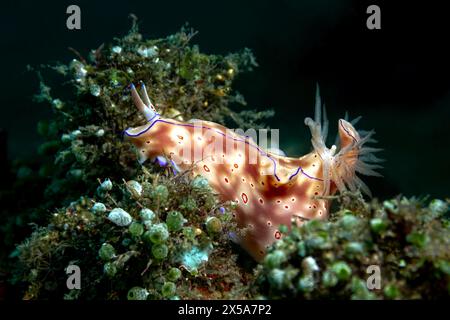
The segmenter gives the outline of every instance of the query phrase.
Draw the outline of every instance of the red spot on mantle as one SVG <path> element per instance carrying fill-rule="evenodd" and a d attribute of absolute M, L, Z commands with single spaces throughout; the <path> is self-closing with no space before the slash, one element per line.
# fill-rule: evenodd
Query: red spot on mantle
<path fill-rule="evenodd" d="M 248 198 L 246 194 L 244 193 L 243 192 L 241 196 L 242 198 L 243 202 L 245 205 L 248 201 Z"/>

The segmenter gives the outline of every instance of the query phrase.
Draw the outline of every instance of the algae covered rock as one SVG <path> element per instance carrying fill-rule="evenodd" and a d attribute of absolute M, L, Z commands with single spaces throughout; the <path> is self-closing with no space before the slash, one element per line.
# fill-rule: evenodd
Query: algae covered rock
<path fill-rule="evenodd" d="M 399 198 L 381 203 L 374 201 L 366 206 L 359 198 L 353 206 L 353 211 L 343 208 L 332 216 L 331 221 L 312 220 L 299 227 L 293 226 L 291 231 L 283 234 L 282 239 L 273 245 L 258 271 L 258 293 L 269 298 L 329 299 L 427 299 L 450 296 L 450 275 L 448 267 L 450 259 L 449 244 L 448 202 L 433 199 L 427 206 L 424 200 Z"/>
<path fill-rule="evenodd" d="M 218 218 L 225 233 L 238 231 L 229 216 L 232 210 L 225 202 L 220 205 L 228 211 L 224 214 L 215 209 L 220 204 L 213 193 L 206 195 L 194 188 L 188 175 L 170 176 L 153 175 L 143 168 L 138 180 L 142 187 L 142 196 L 137 200 L 127 191 L 127 184 L 115 183 L 103 201 L 106 211 L 92 210 L 99 203 L 95 197 L 83 197 L 53 214 L 47 227 L 39 228 L 18 248 L 22 278 L 28 285 L 25 295 L 26 299 L 62 298 L 95 299 L 141 299 L 204 298 L 248 298 L 248 273 L 236 263 L 236 256 L 226 235 L 210 237 L 204 220 Z M 65 267 L 73 264 L 79 266 L 82 273 L 81 289 L 76 295 L 67 289 Z M 169 196 L 164 206 L 154 201 L 151 195 L 158 186 L 164 186 Z M 196 210 L 186 210 L 182 205 L 187 194 L 198 200 Z M 152 222 L 145 233 L 141 219 Z M 205 197 L 211 197 L 215 201 L 201 201 Z M 185 230 L 195 230 L 192 234 Z"/>

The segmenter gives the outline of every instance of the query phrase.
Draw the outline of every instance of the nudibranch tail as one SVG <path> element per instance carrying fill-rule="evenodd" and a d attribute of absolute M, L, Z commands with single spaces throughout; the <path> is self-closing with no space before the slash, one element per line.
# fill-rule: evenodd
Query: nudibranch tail
<path fill-rule="evenodd" d="M 378 148 L 367 147 L 366 144 L 377 141 L 373 139 L 374 131 L 366 132 L 356 130 L 353 125 L 359 121 L 359 117 L 350 122 L 340 118 L 338 123 L 339 127 L 339 141 L 340 139 L 339 152 L 335 143 L 330 149 L 326 145 L 326 141 L 328 129 L 328 121 L 326 117 L 325 107 L 321 103 L 319 88 L 317 85 L 316 96 L 315 119 L 306 118 L 305 123 L 310 129 L 312 137 L 311 142 L 315 151 L 322 160 L 323 190 L 323 195 L 330 195 L 336 187 L 340 192 L 347 190 L 355 191 L 359 189 L 366 194 L 371 196 L 371 192 L 367 186 L 356 174 L 356 172 L 364 175 L 373 176 L 382 176 L 375 169 L 383 168 L 378 163 L 384 160 L 375 157 L 374 153 L 383 150 Z"/>

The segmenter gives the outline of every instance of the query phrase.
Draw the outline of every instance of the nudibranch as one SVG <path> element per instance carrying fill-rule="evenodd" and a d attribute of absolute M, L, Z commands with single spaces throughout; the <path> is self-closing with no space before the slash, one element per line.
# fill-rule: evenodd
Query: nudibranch
<path fill-rule="evenodd" d="M 364 146 L 369 142 L 373 142 L 373 132 L 363 133 L 356 130 L 353 125 L 356 121 L 349 122 L 343 119 L 338 120 L 340 144 L 339 151 L 336 145 L 328 149 L 325 143 L 328 127 L 325 110 L 322 105 L 318 88 L 316 95 L 315 119 L 306 118 L 305 123 L 311 131 L 313 151 L 299 158 L 292 158 L 261 148 L 250 138 L 236 133 L 219 124 L 207 121 L 195 120 L 184 122 L 162 117 L 157 112 L 150 100 L 144 85 L 141 84 L 141 97 L 133 84 L 131 87 L 131 95 L 134 103 L 148 121 L 145 125 L 124 130 L 124 136 L 132 142 L 137 149 L 141 164 L 148 159 L 164 157 L 179 171 L 192 170 L 192 175 L 201 175 L 207 179 L 210 185 L 220 196 L 223 201 L 231 200 L 237 204 L 235 217 L 238 225 L 246 231 L 238 240 L 241 246 L 257 260 L 262 259 L 268 246 L 281 237 L 280 225 L 291 226 L 292 220 L 300 225 L 305 221 L 312 219 L 323 219 L 327 217 L 329 209 L 329 201 L 318 196 L 327 196 L 339 191 L 360 189 L 366 193 L 371 193 L 366 185 L 357 177 L 356 172 L 365 175 L 379 175 L 374 169 L 379 168 L 378 159 L 372 153 L 381 150 Z"/>

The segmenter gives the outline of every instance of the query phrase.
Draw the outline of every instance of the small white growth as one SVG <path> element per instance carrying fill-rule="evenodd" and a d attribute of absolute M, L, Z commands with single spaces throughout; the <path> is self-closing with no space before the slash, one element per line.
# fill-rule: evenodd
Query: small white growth
<path fill-rule="evenodd" d="M 93 205 L 92 210 L 95 213 L 102 213 L 106 211 L 106 206 L 102 203 L 98 202 Z"/>
<path fill-rule="evenodd" d="M 94 96 L 98 97 L 101 93 L 101 89 L 99 85 L 93 84 L 90 88 L 90 93 Z"/>
<path fill-rule="evenodd" d="M 108 191 L 112 190 L 113 185 L 110 179 L 107 179 L 105 180 L 101 183 L 100 188 L 103 191 Z"/>
<path fill-rule="evenodd" d="M 130 225 L 133 219 L 132 219 L 131 215 L 121 208 L 115 208 L 109 213 L 108 218 L 110 221 L 119 226 L 125 227 L 126 226 Z"/>
<path fill-rule="evenodd" d="M 75 130 L 70 133 L 70 137 L 72 140 L 76 139 L 81 136 L 82 132 L 79 130 Z"/>
<path fill-rule="evenodd" d="M 112 47 L 112 52 L 116 54 L 120 54 L 122 52 L 122 48 L 119 46 L 116 46 Z"/>
<path fill-rule="evenodd" d="M 437 199 L 435 199 L 431 201 L 429 205 L 429 209 L 434 213 L 441 215 L 445 214 L 448 210 L 449 208 L 448 204 L 444 201 Z"/>
<path fill-rule="evenodd" d="M 318 267 L 316 260 L 312 257 L 310 256 L 303 259 L 302 264 L 302 266 L 306 274 L 307 273 L 316 272 L 320 270 L 319 265 Z"/>
<path fill-rule="evenodd" d="M 143 189 L 140 183 L 134 180 L 131 180 L 127 182 L 128 189 L 129 187 L 132 191 L 140 196 L 142 193 Z"/>
<path fill-rule="evenodd" d="M 100 129 L 96 132 L 96 136 L 98 137 L 102 137 L 103 136 L 105 132 L 104 129 Z"/>
<path fill-rule="evenodd" d="M 62 142 L 68 142 L 72 140 L 71 136 L 68 134 L 62 134 L 61 139 Z"/>
<path fill-rule="evenodd" d="M 151 220 L 147 220 L 143 222 L 145 229 L 148 230 L 153 226 L 153 222 Z"/>
<path fill-rule="evenodd" d="M 157 46 L 153 46 L 149 48 L 145 47 L 141 47 L 137 50 L 140 55 L 146 58 L 149 58 L 157 56 L 158 52 L 158 50 Z"/>
<path fill-rule="evenodd" d="M 155 214 L 152 210 L 147 208 L 143 208 L 140 212 L 140 216 L 143 221 L 150 221 L 154 219 L 155 218 Z"/>
<path fill-rule="evenodd" d="M 77 79 L 75 80 L 78 82 L 82 82 L 83 78 L 87 75 L 87 71 L 83 63 L 82 63 L 74 58 L 70 64 L 70 70 L 71 68 L 74 72 Z"/>
<path fill-rule="evenodd" d="M 61 110 L 63 107 L 63 102 L 59 99 L 54 99 L 52 102 L 53 105 L 56 109 Z"/>

